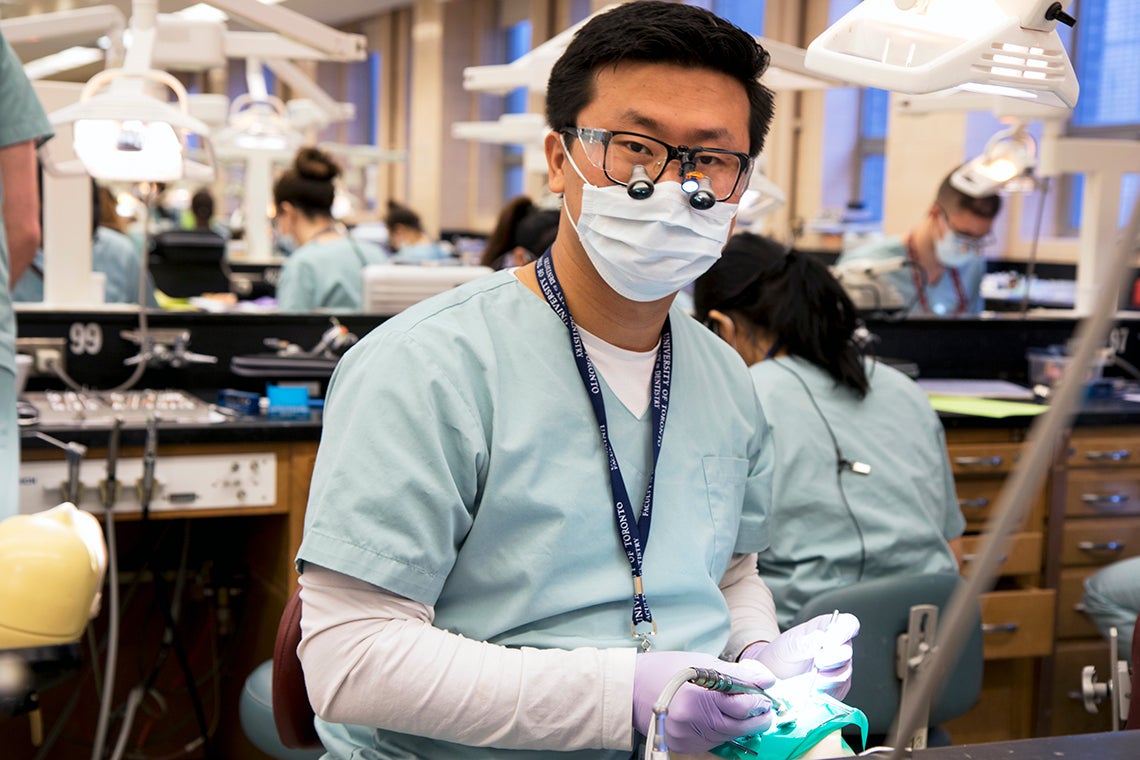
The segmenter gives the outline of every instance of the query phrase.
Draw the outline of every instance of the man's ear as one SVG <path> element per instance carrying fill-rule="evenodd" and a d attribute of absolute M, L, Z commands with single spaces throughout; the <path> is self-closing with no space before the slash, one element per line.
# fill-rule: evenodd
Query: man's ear
<path fill-rule="evenodd" d="M 735 339 L 736 327 L 731 318 L 722 312 L 714 309 L 708 312 L 708 319 L 715 326 L 715 330 L 719 337 L 735 347 Z"/>
<path fill-rule="evenodd" d="M 560 194 L 564 192 L 564 173 L 566 166 L 566 155 L 562 137 L 556 131 L 549 131 L 546 136 L 544 142 L 544 148 L 548 166 L 548 187 L 553 194 Z"/>

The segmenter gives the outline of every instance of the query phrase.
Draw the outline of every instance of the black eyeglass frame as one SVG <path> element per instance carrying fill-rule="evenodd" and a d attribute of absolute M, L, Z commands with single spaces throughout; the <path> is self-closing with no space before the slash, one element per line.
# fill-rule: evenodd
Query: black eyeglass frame
<path fill-rule="evenodd" d="M 741 168 L 730 192 L 726 196 L 716 198 L 716 202 L 724 202 L 736 195 L 739 187 L 741 193 L 747 189 L 747 182 L 741 188 L 741 179 L 749 176 L 754 162 L 753 157 L 746 153 L 724 149 L 695 146 L 673 146 L 655 137 L 631 131 L 613 131 L 600 128 L 578 127 L 563 127 L 558 130 L 559 134 L 583 140 L 582 133 L 591 133 L 594 140 L 600 136 L 603 147 L 603 155 L 601 169 L 608 180 L 620 186 L 628 187 L 630 182 L 617 180 L 608 173 L 605 165 L 610 142 L 614 136 L 623 135 L 648 140 L 666 148 L 667 156 L 656 176 L 647 175 L 654 184 L 663 176 L 669 164 L 675 160 L 679 162 L 678 174 L 682 178 L 696 167 L 692 157 L 694 153 L 703 152 L 734 156 L 741 162 Z M 640 166 L 647 167 L 648 163 Z"/>

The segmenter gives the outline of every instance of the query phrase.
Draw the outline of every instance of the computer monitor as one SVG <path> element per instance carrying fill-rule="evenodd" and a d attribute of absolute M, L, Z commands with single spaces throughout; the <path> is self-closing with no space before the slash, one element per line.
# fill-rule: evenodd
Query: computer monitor
<path fill-rule="evenodd" d="M 365 312 L 391 316 L 422 300 L 482 276 L 492 273 L 494 269 L 484 266 L 440 266 L 418 265 L 379 264 L 366 266 L 363 270 L 363 306 Z"/>
<path fill-rule="evenodd" d="M 226 245 L 225 239 L 210 230 L 167 230 L 155 235 L 149 260 L 149 267 L 157 288 L 172 297 L 181 298 L 196 296 L 206 293 L 230 292 L 230 282 L 223 268 Z"/>

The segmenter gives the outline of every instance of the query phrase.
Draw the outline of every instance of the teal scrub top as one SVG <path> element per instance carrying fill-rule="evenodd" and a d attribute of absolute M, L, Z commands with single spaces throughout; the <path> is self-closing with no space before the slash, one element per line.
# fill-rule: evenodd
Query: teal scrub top
<path fill-rule="evenodd" d="M 979 314 L 984 308 L 984 299 L 981 293 L 981 284 L 986 271 L 986 258 L 979 253 L 966 264 L 956 269 L 966 301 L 963 310 L 959 313 L 960 299 L 959 292 L 949 271 L 945 272 L 937 283 L 926 285 L 925 292 L 929 310 L 924 310 L 916 294 L 913 266 L 909 266 L 881 275 L 883 279 L 896 287 L 913 315 L 954 316 L 960 314 Z M 903 240 L 896 237 L 884 237 L 842 253 L 836 262 L 836 266 L 858 260 L 872 260 L 876 261 L 899 257 L 907 258 L 907 250 Z"/>
<path fill-rule="evenodd" d="M 6 147 L 31 140 L 41 143 L 53 134 L 46 115 L 15 53 L 0 33 L 0 147 Z M 10 265 L 5 230 L 2 217 L 2 205 L 0 205 L 0 368 L 15 374 L 15 321 L 10 293 Z M 4 190 L 0 181 L 0 204 L 2 204 Z"/>
<path fill-rule="evenodd" d="M 19 435 L 16 417 L 15 368 L 16 323 L 10 291 L 10 262 L 5 228 L 2 214 L 4 189 L 0 178 L 0 519 L 16 514 L 18 510 Z M 0 148 L 15 145 L 31 140 L 41 143 L 52 135 L 52 128 L 20 62 L 0 33 Z"/>
<path fill-rule="evenodd" d="M 1118 561 L 1099 570 L 1085 580 L 1082 603 L 1086 614 L 1092 619 L 1103 636 L 1108 639 L 1109 628 L 1116 626 L 1118 632 L 1118 655 L 1131 662 L 1134 631 L 1140 610 L 1140 556 Z M 1133 694 L 1133 699 L 1140 698 Z M 1138 663 L 1132 662 L 1134 668 Z"/>
<path fill-rule="evenodd" d="M 587 395 L 576 368 L 566 327 L 543 300 L 506 271 L 484 277 L 413 306 L 372 331 L 341 359 L 329 384 L 321 442 L 312 480 L 298 570 L 310 561 L 436 608 L 435 626 L 475 639 L 518 648 L 631 647 L 632 579 L 616 525 L 606 457 Z M 669 409 L 657 471 L 651 532 L 644 558 L 644 590 L 659 630 L 654 647 L 720 654 L 729 636 L 730 614 L 718 585 L 733 553 L 756 553 L 767 546 L 772 465 L 764 420 L 745 367 L 729 346 L 675 307 L 671 312 L 675 348 Z M 651 467 L 650 414 L 635 418 L 602 382 L 611 439 L 632 501 L 640 505 Z M 378 730 L 363 758 L 542 758 L 551 753 L 469 748 Z M 322 724 L 322 737 L 335 757 L 348 756 L 345 728 Z M 628 758 L 629 751 L 566 752 L 567 758 Z"/>
<path fill-rule="evenodd" d="M 92 243 L 92 271 L 106 274 L 105 303 L 118 303 L 137 304 L 141 263 L 140 255 L 131 239 L 125 234 L 100 226 L 96 230 Z M 13 290 L 13 299 L 18 302 L 40 302 L 44 301 L 43 254 L 42 248 L 36 254 L 34 267 L 27 270 Z M 148 271 L 146 307 L 158 308 L 153 280 Z"/>
<path fill-rule="evenodd" d="M 387 261 L 387 255 L 381 248 L 371 243 L 342 237 L 334 240 L 323 242 L 310 242 L 292 252 L 281 268 L 276 293 L 277 304 L 281 311 L 302 312 L 317 309 L 360 311 L 363 305 L 362 269 L 367 265 L 382 264 Z"/>
<path fill-rule="evenodd" d="M 817 366 L 796 356 L 762 361 L 750 367 L 755 387 L 768 422 L 775 456 L 771 545 L 759 555 L 759 571 L 774 595 L 780 627 L 786 628 L 804 603 L 816 595 L 856 582 L 863 561 L 863 580 L 906 574 L 958 572 L 948 541 L 961 535 L 966 524 L 959 508 L 942 426 L 925 395 L 910 378 L 886 365 L 868 361 L 869 393 L 861 400 Z M 845 469 L 837 475 L 837 456 L 828 424 L 845 459 L 868 464 L 872 469 L 866 476 Z M 805 382 L 808 392 L 792 372 Z"/>

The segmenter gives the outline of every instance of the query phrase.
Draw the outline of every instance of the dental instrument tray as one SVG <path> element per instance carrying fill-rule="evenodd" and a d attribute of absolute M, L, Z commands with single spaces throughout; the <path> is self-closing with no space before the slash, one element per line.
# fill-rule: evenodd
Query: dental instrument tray
<path fill-rule="evenodd" d="M 118 392 L 78 391 L 52 391 L 25 393 L 22 398 L 38 411 L 38 424 L 45 426 L 91 427 L 110 427 L 120 417 L 125 425 L 144 424 L 151 416 L 161 422 L 194 423 L 211 423 L 209 405 L 181 390 L 134 390 Z"/>

